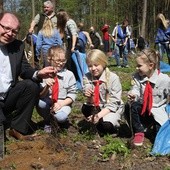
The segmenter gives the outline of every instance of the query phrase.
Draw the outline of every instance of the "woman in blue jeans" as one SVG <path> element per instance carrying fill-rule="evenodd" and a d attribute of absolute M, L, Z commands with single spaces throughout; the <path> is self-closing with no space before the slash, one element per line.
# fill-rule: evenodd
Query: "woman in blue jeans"
<path fill-rule="evenodd" d="M 128 58 L 127 60 L 128 52 L 127 45 L 120 45 L 116 44 L 115 47 L 114 51 L 115 49 L 115 57 L 116 63 L 118 67 L 121 67 L 120 59 L 122 55 L 123 60 L 122 67 L 128 67 Z"/>
<path fill-rule="evenodd" d="M 155 44 L 158 44 L 158 48 L 160 53 L 161 60 L 163 56 L 162 50 L 164 50 L 166 53 L 168 60 L 169 65 L 170 63 L 170 46 L 169 48 L 170 42 L 170 25 L 169 20 L 166 19 L 163 14 L 159 13 L 161 14 L 158 14 L 156 20 L 157 18 L 157 23 L 158 27 L 155 41 Z"/>
<path fill-rule="evenodd" d="M 112 33 L 112 39 L 115 43 L 115 56 L 117 67 L 121 67 L 120 60 L 121 56 L 123 59 L 123 61 L 122 66 L 124 67 L 128 67 L 128 60 L 127 58 L 128 54 L 128 50 L 127 45 L 128 39 L 130 35 L 130 32 L 128 28 L 128 22 L 125 20 L 124 19 L 122 26 L 122 27 L 118 24 L 117 24 Z"/>

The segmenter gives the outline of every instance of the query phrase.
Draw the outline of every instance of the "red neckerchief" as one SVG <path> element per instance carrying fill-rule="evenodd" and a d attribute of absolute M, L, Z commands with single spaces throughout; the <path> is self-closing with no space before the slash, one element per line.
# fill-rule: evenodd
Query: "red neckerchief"
<path fill-rule="evenodd" d="M 94 104 L 95 106 L 99 106 L 100 100 L 99 89 L 99 85 L 103 82 L 99 80 L 96 80 L 93 82 L 95 87 L 94 88 Z"/>
<path fill-rule="evenodd" d="M 141 115 L 144 115 L 145 112 L 148 111 L 148 114 L 151 115 L 151 110 L 153 102 L 152 89 L 152 87 L 149 81 L 146 83 L 144 94 L 143 101 L 143 105 Z M 160 69 L 158 69 L 158 76 L 160 73 Z"/>
<path fill-rule="evenodd" d="M 150 116 L 151 113 L 151 110 L 153 101 L 152 92 L 152 87 L 149 81 L 146 83 L 144 94 L 143 101 L 143 105 L 141 115 L 145 115 L 144 114 L 147 110 Z"/>
<path fill-rule="evenodd" d="M 57 102 L 58 98 L 59 91 L 59 87 L 58 78 L 56 77 L 54 78 L 55 82 L 52 87 L 52 102 L 55 103 Z"/>

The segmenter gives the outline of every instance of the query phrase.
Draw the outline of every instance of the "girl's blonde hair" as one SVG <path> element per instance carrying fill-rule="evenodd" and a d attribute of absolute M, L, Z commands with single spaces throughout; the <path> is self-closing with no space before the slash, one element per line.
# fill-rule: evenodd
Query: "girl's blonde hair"
<path fill-rule="evenodd" d="M 162 27 L 162 29 L 166 30 L 169 26 L 169 19 L 168 21 L 162 13 L 160 13 L 158 14 L 156 19 L 160 27 Z"/>
<path fill-rule="evenodd" d="M 146 49 L 145 49 L 141 51 L 137 54 L 137 57 L 141 57 L 139 58 L 143 59 L 143 61 L 149 64 L 149 63 L 153 63 L 154 65 L 154 69 L 159 69 L 160 57 L 159 52 L 153 49 L 148 48 Z"/>
<path fill-rule="evenodd" d="M 51 37 L 54 33 L 54 26 L 50 19 L 46 19 L 44 22 L 43 26 L 41 30 L 42 34 L 46 37 Z"/>
<path fill-rule="evenodd" d="M 100 50 L 96 49 L 92 49 L 94 50 L 90 50 L 87 54 L 87 56 L 86 60 L 87 64 L 99 64 L 103 66 L 103 68 L 106 68 L 108 64 L 107 55 L 106 57 L 105 53 Z"/>
<path fill-rule="evenodd" d="M 58 45 L 57 46 L 53 46 L 49 48 L 47 58 L 48 62 L 50 63 L 57 58 L 58 59 L 59 58 L 61 53 L 63 53 L 65 56 L 66 58 L 66 51 L 62 46 Z"/>
<path fill-rule="evenodd" d="M 102 66 L 105 70 L 106 83 L 106 87 L 108 90 L 110 75 L 110 71 L 108 67 L 107 68 L 108 64 L 108 59 L 104 52 L 100 50 L 96 49 L 92 49 L 94 50 L 90 50 L 87 54 L 87 56 L 86 61 L 88 65 L 93 64 L 102 65 Z"/>

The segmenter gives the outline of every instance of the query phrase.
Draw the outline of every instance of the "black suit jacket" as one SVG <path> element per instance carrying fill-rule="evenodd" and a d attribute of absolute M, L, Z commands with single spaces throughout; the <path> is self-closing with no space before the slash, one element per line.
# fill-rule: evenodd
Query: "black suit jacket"
<path fill-rule="evenodd" d="M 12 75 L 13 81 L 12 79 L 11 87 L 15 86 L 15 85 L 19 79 L 20 76 L 23 79 L 32 79 L 32 77 L 35 71 L 28 62 L 25 56 L 24 51 L 24 43 L 22 41 L 18 40 L 14 40 L 14 41 L 6 45 L 9 57 L 11 67 Z M 2 109 L 3 105 L 4 105 L 3 101 L 0 101 L 0 125 L 6 118 L 4 116 Z"/>
<path fill-rule="evenodd" d="M 32 79 L 32 77 L 35 71 L 28 62 L 25 56 L 24 51 L 24 43 L 22 41 L 18 40 L 14 40 L 14 41 L 8 44 L 7 45 L 7 49 L 11 66 L 12 75 L 13 79 L 11 86 L 14 86 L 18 80 L 19 76 L 20 77 L 23 79 Z"/>

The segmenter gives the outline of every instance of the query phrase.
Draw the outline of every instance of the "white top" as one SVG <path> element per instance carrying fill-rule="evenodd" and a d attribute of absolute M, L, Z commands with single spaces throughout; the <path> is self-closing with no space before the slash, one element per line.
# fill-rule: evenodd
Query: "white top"
<path fill-rule="evenodd" d="M 124 106 L 124 104 L 121 98 L 122 96 L 122 88 L 119 77 L 114 73 L 112 72 L 110 72 L 110 74 L 108 78 L 109 79 L 108 86 L 107 88 L 106 85 L 107 79 L 106 75 L 106 71 L 104 69 L 104 71 L 100 77 L 99 80 L 103 81 L 102 82 L 99 87 L 100 89 L 99 93 L 100 95 L 100 107 L 103 108 L 107 108 L 112 112 L 117 113 L 115 112 L 119 112 L 119 110 L 123 110 Z M 84 86 L 83 89 L 84 91 L 89 88 L 94 89 L 93 80 L 92 75 L 89 73 L 87 73 L 85 77 L 83 82 Z M 108 96 L 107 94 L 108 91 Z"/>
<path fill-rule="evenodd" d="M 75 101 L 77 93 L 76 80 L 74 74 L 70 71 L 66 69 L 64 69 L 57 73 L 57 75 L 59 83 L 59 90 L 58 99 L 61 100 L 68 98 L 70 98 L 74 101 Z M 50 88 L 49 90 L 49 93 L 47 97 L 51 97 L 52 92 Z M 44 78 L 43 83 L 41 83 L 42 87 L 44 87 L 46 85 L 45 80 Z"/>
<path fill-rule="evenodd" d="M 0 56 L 1 60 L 0 65 L 0 100 L 3 100 L 5 98 L 6 94 L 9 89 L 10 85 L 11 85 L 12 77 L 11 67 L 8 54 L 7 50 L 4 46 L 0 46 Z"/>

